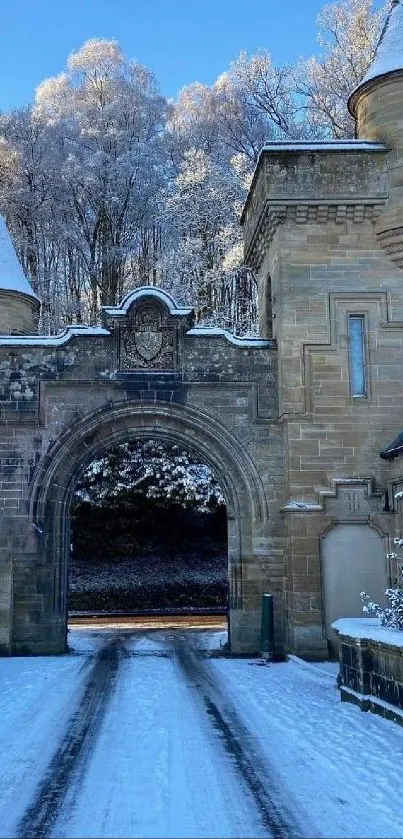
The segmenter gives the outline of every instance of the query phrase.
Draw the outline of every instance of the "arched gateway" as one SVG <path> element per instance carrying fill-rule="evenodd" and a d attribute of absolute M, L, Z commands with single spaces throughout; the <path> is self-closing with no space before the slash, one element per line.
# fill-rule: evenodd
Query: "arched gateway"
<path fill-rule="evenodd" d="M 119 307 L 105 309 L 104 328 L 70 328 L 64 335 L 50 338 L 11 336 L 0 339 L 1 371 L 10 398 L 2 403 L 4 419 L 10 413 L 8 457 L 4 461 L 13 488 L 13 505 L 7 509 L 5 520 L 11 549 L 8 563 L 3 563 L 3 591 L 9 590 L 9 603 L 4 603 L 2 635 L 3 648 L 13 652 L 60 652 L 66 649 L 67 591 L 69 544 L 69 509 L 76 482 L 85 467 L 108 447 L 133 439 L 150 438 L 175 442 L 197 453 L 214 471 L 226 495 L 229 528 L 230 640 L 234 652 L 254 652 L 259 646 L 261 592 L 271 590 L 281 596 L 283 544 L 280 519 L 281 440 L 276 418 L 274 348 L 270 341 L 236 339 L 224 331 L 193 328 L 191 310 L 179 308 L 167 293 L 147 286 L 128 294 Z M 283 645 L 281 620 L 277 624 L 278 644 Z"/>
<path fill-rule="evenodd" d="M 264 532 L 267 525 L 267 505 L 260 479 L 253 462 L 230 432 L 202 411 L 179 406 L 167 406 L 144 402 L 140 404 L 119 403 L 103 408 L 85 418 L 68 431 L 50 452 L 38 474 L 36 491 L 33 496 L 36 521 L 40 522 L 39 529 L 47 533 L 46 546 L 47 564 L 54 569 L 54 586 L 53 603 L 55 628 L 60 624 L 60 643 L 65 644 L 67 597 L 67 575 L 70 544 L 69 523 L 69 507 L 77 478 L 89 463 L 108 447 L 130 440 L 144 438 L 160 439 L 177 443 L 197 453 L 202 461 L 210 465 L 224 490 L 227 502 L 228 526 L 228 564 L 230 595 L 230 629 L 234 637 L 233 646 L 243 645 L 246 627 L 237 627 L 242 617 L 243 595 L 243 560 L 253 557 L 253 542 L 257 532 Z"/>

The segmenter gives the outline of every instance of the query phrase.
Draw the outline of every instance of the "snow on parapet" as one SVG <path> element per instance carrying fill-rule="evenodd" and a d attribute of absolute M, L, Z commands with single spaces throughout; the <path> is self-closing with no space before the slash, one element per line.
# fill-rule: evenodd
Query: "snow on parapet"
<path fill-rule="evenodd" d="M 372 64 L 361 82 L 352 93 L 349 100 L 349 108 L 352 109 L 353 104 L 352 100 L 356 93 L 366 84 L 375 79 L 394 72 L 403 70 L 403 6 L 401 0 L 393 0 L 376 49 L 375 58 Z"/>
<path fill-rule="evenodd" d="M 7 227 L 4 219 L 0 214 L 0 290 L 14 291 L 28 296 L 40 302 L 38 297 L 34 292 L 24 273 L 17 256 Z"/>
<path fill-rule="evenodd" d="M 104 306 L 103 310 L 106 315 L 113 317 L 123 317 L 127 315 L 128 311 L 132 304 L 142 299 L 151 297 L 165 304 L 171 315 L 178 316 L 182 316 L 189 315 L 192 311 L 192 307 L 180 307 L 169 293 L 162 289 L 154 286 L 143 286 L 129 292 L 122 300 L 118 306 L 110 307 Z"/>
<path fill-rule="evenodd" d="M 186 335 L 197 337 L 220 337 L 237 346 L 246 348 L 250 347 L 255 348 L 265 348 L 269 347 L 273 344 L 268 340 L 252 337 L 241 337 L 235 336 L 227 330 L 217 327 L 194 327 L 186 331 Z"/>
<path fill-rule="evenodd" d="M 110 335 L 110 331 L 102 327 L 96 327 L 80 325 L 67 327 L 63 332 L 57 335 L 43 336 L 30 335 L 24 336 L 0 336 L 0 346 L 43 347 L 53 347 L 57 348 L 66 344 L 74 337 L 81 337 L 106 336 Z"/>
<path fill-rule="evenodd" d="M 401 631 L 382 626 L 379 618 L 341 618 L 332 623 L 332 627 L 338 634 L 356 639 L 366 639 L 401 648 L 403 647 L 403 632 Z"/>
<path fill-rule="evenodd" d="M 362 140 L 347 140 L 343 141 L 306 141 L 292 142 L 284 141 L 269 143 L 262 147 L 260 154 L 267 152 L 334 152 L 359 151 L 373 151 L 378 152 L 387 150 L 386 146 L 382 143 Z"/>

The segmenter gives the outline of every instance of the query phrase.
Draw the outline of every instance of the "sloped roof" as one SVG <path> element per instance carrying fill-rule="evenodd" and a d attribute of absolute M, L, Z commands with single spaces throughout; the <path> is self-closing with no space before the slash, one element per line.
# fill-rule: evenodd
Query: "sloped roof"
<path fill-rule="evenodd" d="M 403 432 L 401 432 L 384 450 L 380 452 L 380 457 L 383 459 L 392 459 L 399 456 L 403 455 Z"/>
<path fill-rule="evenodd" d="M 24 273 L 16 253 L 6 224 L 4 219 L 0 214 L 0 290 L 5 290 L 18 292 L 26 295 L 39 301 Z"/>
<path fill-rule="evenodd" d="M 392 0 L 391 5 L 377 46 L 374 60 L 361 82 L 355 89 L 350 96 L 348 105 L 351 112 L 353 112 L 356 94 L 360 90 L 368 83 L 376 79 L 394 72 L 403 71 L 403 7 L 402 0 Z"/>

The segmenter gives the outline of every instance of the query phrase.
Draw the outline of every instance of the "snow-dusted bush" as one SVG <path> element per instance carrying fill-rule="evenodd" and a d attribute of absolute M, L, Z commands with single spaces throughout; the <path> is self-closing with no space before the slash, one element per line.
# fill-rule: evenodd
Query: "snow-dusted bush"
<path fill-rule="evenodd" d="M 389 601 L 389 606 L 383 607 L 379 604 L 371 600 L 369 595 L 364 592 L 359 593 L 363 604 L 363 612 L 374 614 L 379 617 L 382 626 L 389 627 L 398 630 L 403 631 L 403 555 L 393 552 L 388 555 L 388 559 L 398 563 L 396 586 L 392 588 L 388 588 L 385 593 Z M 403 538 L 395 538 L 394 543 L 399 547 L 403 546 Z"/>
<path fill-rule="evenodd" d="M 118 506 L 125 502 L 132 503 L 136 497 L 158 502 L 162 504 L 177 504 L 183 507 L 191 507 L 203 512 L 225 504 L 222 491 L 209 465 L 200 462 L 198 457 L 175 444 L 160 440 L 149 439 L 128 442 L 108 450 L 89 465 L 77 485 L 75 497 L 76 503 L 87 502 L 100 506 L 110 504 Z"/>

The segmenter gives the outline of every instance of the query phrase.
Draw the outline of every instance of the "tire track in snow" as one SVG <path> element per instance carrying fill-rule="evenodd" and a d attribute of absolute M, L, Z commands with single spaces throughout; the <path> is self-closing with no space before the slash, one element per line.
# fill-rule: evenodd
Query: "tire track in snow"
<path fill-rule="evenodd" d="M 305 836 L 304 832 L 289 812 L 279 785 L 273 777 L 270 767 L 258 751 L 255 743 L 251 746 L 251 734 L 240 719 L 234 708 L 230 707 L 213 678 L 208 672 L 202 651 L 193 648 L 182 637 L 174 647 L 174 654 L 181 669 L 189 681 L 191 687 L 197 689 L 215 729 L 220 735 L 227 753 L 229 754 L 256 803 L 262 824 L 272 839 L 292 839 Z"/>
<path fill-rule="evenodd" d="M 83 770 L 104 717 L 110 700 L 119 664 L 124 647 L 124 641 L 119 637 L 114 639 L 98 652 L 84 688 L 80 704 L 70 722 L 62 742 L 56 751 L 37 790 L 35 797 L 17 826 L 15 835 L 24 839 L 43 839 L 50 836 L 59 814 L 65 797 L 70 786 L 79 770 Z"/>

